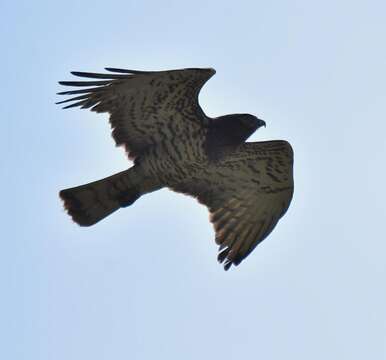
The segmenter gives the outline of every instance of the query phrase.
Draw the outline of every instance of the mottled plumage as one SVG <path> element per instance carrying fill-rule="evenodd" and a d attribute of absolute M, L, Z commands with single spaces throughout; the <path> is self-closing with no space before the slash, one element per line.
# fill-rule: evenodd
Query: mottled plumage
<path fill-rule="evenodd" d="M 218 258 L 226 270 L 232 265 L 238 265 L 271 232 L 290 204 L 293 192 L 293 155 L 291 147 L 287 141 L 245 142 L 252 133 L 265 123 L 256 117 L 248 114 L 239 114 L 210 118 L 205 115 L 198 103 L 198 94 L 205 82 L 216 72 L 212 69 L 187 69 L 151 72 L 106 68 L 111 74 L 72 72 L 76 76 L 90 78 L 92 81 L 62 81 L 62 85 L 80 87 L 80 89 L 60 92 L 59 95 L 76 95 L 58 103 L 69 103 L 65 108 L 77 107 L 89 108 L 93 111 L 109 113 L 113 137 L 117 145 L 124 145 L 130 159 L 134 160 L 134 166 L 120 173 L 92 183 L 61 191 L 60 195 L 68 212 L 79 225 L 86 226 L 92 225 L 122 207 L 129 206 L 142 195 L 165 187 L 194 197 L 208 207 L 216 235 L 216 242 L 220 247 Z"/>

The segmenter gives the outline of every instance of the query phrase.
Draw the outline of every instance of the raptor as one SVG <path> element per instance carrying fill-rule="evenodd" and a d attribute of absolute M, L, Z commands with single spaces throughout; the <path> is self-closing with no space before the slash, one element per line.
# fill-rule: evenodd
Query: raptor
<path fill-rule="evenodd" d="M 131 205 L 143 195 L 165 187 L 177 192 L 192 196 L 208 207 L 215 232 L 215 240 L 219 247 L 218 259 L 227 271 L 231 265 L 237 265 L 250 254 L 255 247 L 269 235 L 288 208 L 293 194 L 293 152 L 289 142 L 281 140 L 258 142 L 246 142 L 249 136 L 266 123 L 262 120 L 250 114 L 235 114 L 211 118 L 205 115 L 198 102 L 198 95 L 205 82 L 215 74 L 215 69 L 193 68 L 163 71 L 143 71 L 106 68 L 108 73 L 71 72 L 76 76 L 89 79 L 84 81 L 61 81 L 60 85 L 76 87 L 58 94 L 72 96 L 57 104 L 66 104 L 64 108 L 78 107 L 100 113 L 108 113 L 114 140 L 118 146 L 124 146 L 129 158 L 135 164 L 128 169 L 98 181 L 60 191 L 60 196 L 68 213 L 76 223 L 82 226 L 93 225 L 117 210 Z"/>

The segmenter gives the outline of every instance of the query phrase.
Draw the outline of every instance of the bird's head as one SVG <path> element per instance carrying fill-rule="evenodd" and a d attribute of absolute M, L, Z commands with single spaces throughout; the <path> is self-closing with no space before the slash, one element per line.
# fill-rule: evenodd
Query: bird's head
<path fill-rule="evenodd" d="M 260 127 L 266 125 L 264 121 L 260 119 L 255 116 L 248 114 L 229 114 L 213 119 L 211 125 L 211 135 L 215 138 L 217 142 L 221 142 L 223 146 L 224 145 L 237 145 L 244 142 Z"/>
<path fill-rule="evenodd" d="M 252 132 L 263 126 L 265 127 L 266 125 L 265 121 L 264 121 L 253 115 L 247 114 L 238 114 L 238 119 L 241 125 L 245 127 L 247 131 L 248 130 L 252 131 Z"/>

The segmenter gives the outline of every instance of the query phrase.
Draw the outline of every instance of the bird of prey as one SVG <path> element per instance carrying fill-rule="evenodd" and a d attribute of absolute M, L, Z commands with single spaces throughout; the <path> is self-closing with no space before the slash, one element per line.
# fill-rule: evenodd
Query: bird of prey
<path fill-rule="evenodd" d="M 231 265 L 237 265 L 250 254 L 257 245 L 269 235 L 288 208 L 293 194 L 293 152 L 289 143 L 282 140 L 258 142 L 246 142 L 247 138 L 260 127 L 265 125 L 264 121 L 250 114 L 235 114 L 211 118 L 205 115 L 198 102 L 198 96 L 201 88 L 216 72 L 210 68 L 192 68 L 163 71 L 144 71 L 107 68 L 108 73 L 71 72 L 76 76 L 89 79 L 85 81 L 60 81 L 60 85 L 77 87 L 57 94 L 74 96 L 58 103 L 68 103 L 64 108 L 81 107 L 99 113 L 109 113 L 113 137 L 117 146 L 123 145 L 130 159 L 134 161 L 134 165 L 126 170 L 98 181 L 60 191 L 60 196 L 68 213 L 76 223 L 82 226 L 91 226 L 119 209 L 131 205 L 144 194 L 166 187 L 174 191 L 192 196 L 208 208 L 215 231 L 215 240 L 219 247 L 218 261 L 228 270 Z"/>

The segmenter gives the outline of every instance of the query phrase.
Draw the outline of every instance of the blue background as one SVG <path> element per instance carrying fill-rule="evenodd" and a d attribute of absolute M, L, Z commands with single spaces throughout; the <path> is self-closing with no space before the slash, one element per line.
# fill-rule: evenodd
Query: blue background
<path fill-rule="evenodd" d="M 115 359 L 385 359 L 386 351 L 385 179 L 386 27 L 384 1 L 197 1 L 71 1 L 3 1 L 0 6 L 1 68 L 1 170 L 0 333 L 2 359 L 54 360 Z M 190 67 L 214 67 L 218 72 L 201 91 L 200 103 L 210 117 L 246 111 L 265 119 L 268 124 L 249 140 L 288 139 L 295 150 L 295 193 L 292 205 L 273 233 L 237 268 L 225 273 L 216 261 L 217 249 L 206 209 L 192 199 L 164 190 L 150 194 L 91 228 L 78 228 L 67 216 L 57 195 L 59 190 L 108 176 L 129 166 L 123 150 L 114 148 L 106 115 L 76 110 L 63 111 L 53 103 L 59 100 L 55 93 L 61 90 L 56 81 L 72 79 L 69 70 L 100 71 L 106 66 L 150 70 Z"/>

